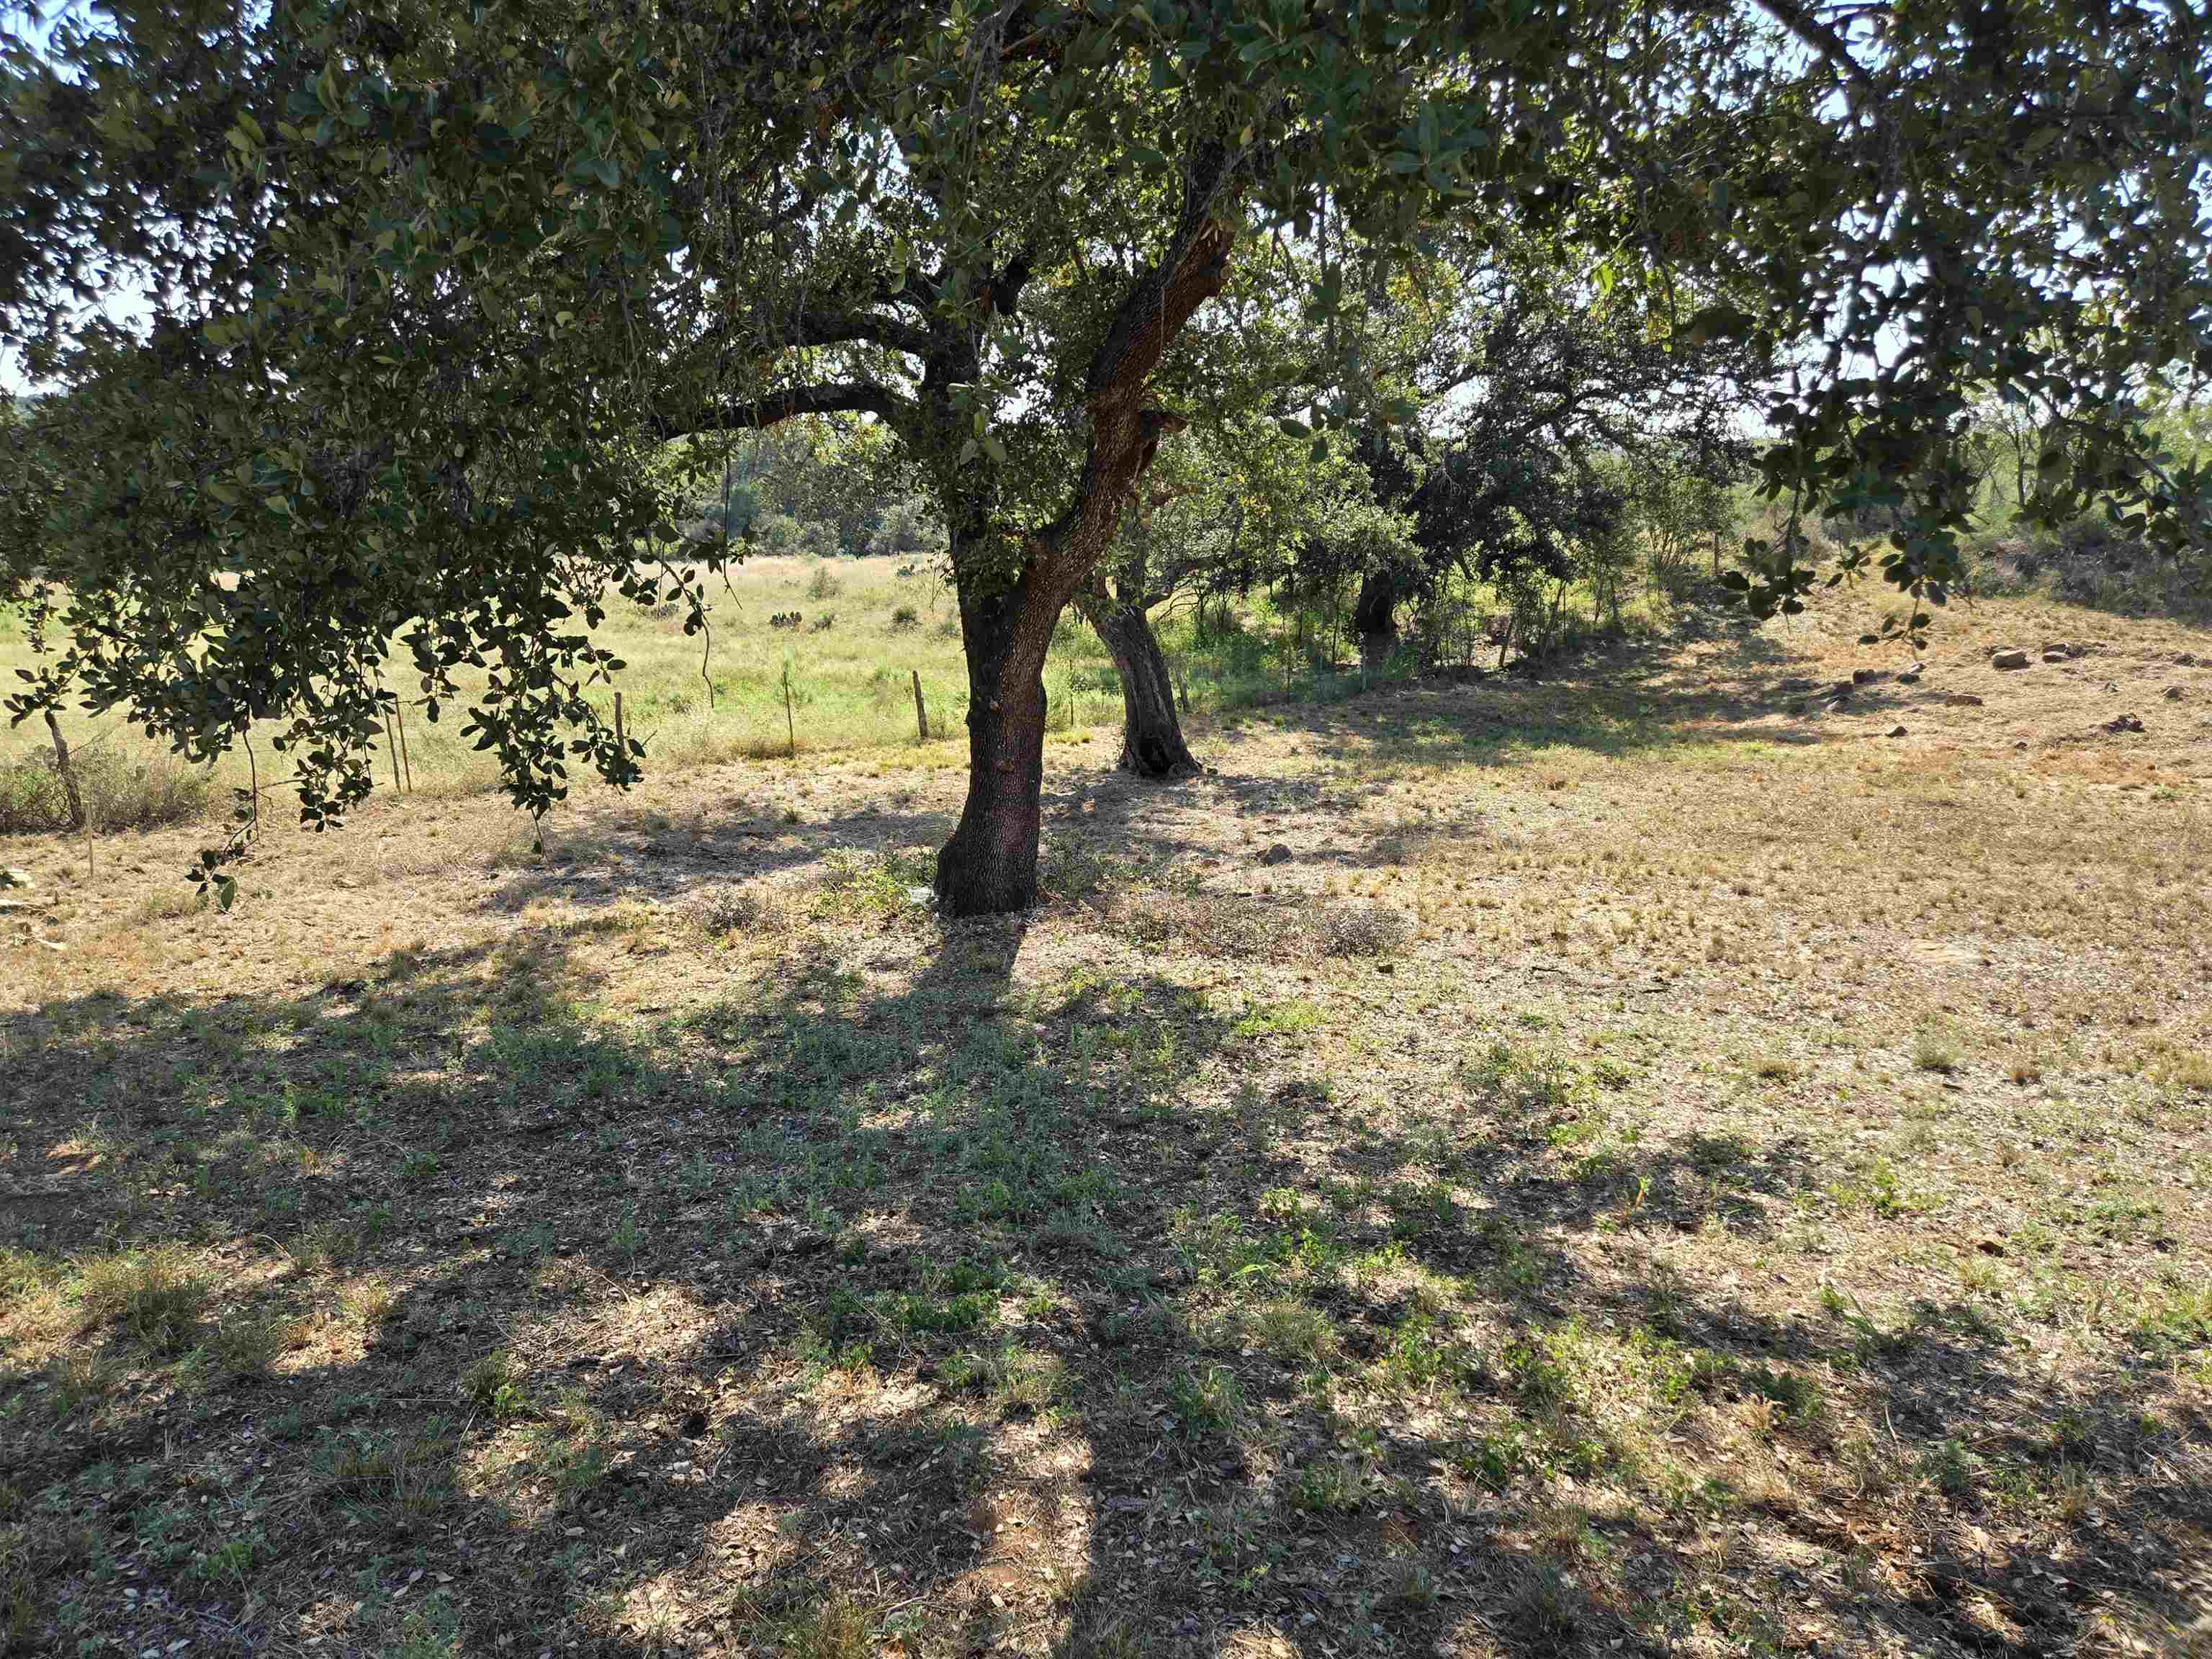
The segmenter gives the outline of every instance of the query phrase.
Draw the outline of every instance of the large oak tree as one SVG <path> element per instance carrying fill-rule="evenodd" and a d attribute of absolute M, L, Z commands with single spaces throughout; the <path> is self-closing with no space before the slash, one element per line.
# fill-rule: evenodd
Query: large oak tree
<path fill-rule="evenodd" d="M 1679 325 L 1797 351 L 1797 380 L 1768 410 L 1767 486 L 1794 501 L 1889 501 L 1905 513 L 1892 580 L 1940 603 L 1972 492 L 1955 449 L 1972 389 L 2064 390 L 2074 427 L 2037 491 L 2051 512 L 2105 491 L 2166 536 L 2203 532 L 2205 481 L 2140 442 L 2134 403 L 2148 369 L 2179 360 L 2208 368 L 2206 25 L 2186 7 L 1859 3 L 1133 0 L 909 5 L 872 0 L 662 0 L 658 3 L 125 0 L 95 20 L 10 44 L 0 75 L 0 333 L 53 404 L 45 439 L 79 463 L 0 559 L 70 643 L 11 705 L 20 718 L 72 695 L 131 712 L 201 757 L 277 718 L 313 823 L 362 796 L 396 635 L 428 713 L 453 702 L 462 664 L 486 672 L 468 714 L 520 803 L 542 810 L 580 759 L 620 783 L 639 763 L 584 695 L 617 666 L 586 629 L 609 594 L 660 598 L 665 507 L 642 483 L 641 446 L 820 413 L 865 413 L 893 434 L 947 525 L 970 678 L 970 793 L 936 881 L 950 911 L 1016 908 L 1035 896 L 1045 653 L 1055 620 L 1106 556 L 1142 475 L 1186 416 L 1158 394 L 1189 325 L 1263 238 L 1325 252 L 1334 236 L 1401 246 L 1465 214 L 1499 215 L 1587 249 L 1618 279 L 1730 295 Z M 1796 606 L 1812 580 L 1787 538 L 1736 577 L 1756 606 Z"/>

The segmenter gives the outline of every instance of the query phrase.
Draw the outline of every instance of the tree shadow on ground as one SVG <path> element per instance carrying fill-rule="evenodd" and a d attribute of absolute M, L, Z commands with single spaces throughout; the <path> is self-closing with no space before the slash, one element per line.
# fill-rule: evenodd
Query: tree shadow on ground
<path fill-rule="evenodd" d="M 1024 925 L 906 921 L 907 973 L 841 970 L 803 929 L 732 969 L 702 957 L 714 993 L 676 1018 L 618 1024 L 594 1011 L 600 984 L 558 937 L 384 959 L 365 977 L 301 998 L 89 998 L 8 1017 L 0 1031 L 11 1187 L 46 1195 L 15 1212 L 5 1418 L 7 1584 L 20 1638 L 245 1653 L 313 1640 L 319 1652 L 937 1653 L 1656 1653 L 1708 1635 L 1783 1645 L 1797 1620 L 1846 1650 L 2070 1652 L 2118 1606 L 2185 1624 L 2185 1572 L 2209 1519 L 2202 1421 L 2175 1419 L 2147 1369 L 2052 1398 L 2022 1357 L 1955 1304 L 1893 1330 L 1850 1316 L 1778 1322 L 1656 1263 L 1656 1237 L 1718 1228 L 1753 1252 L 1809 1177 L 1802 1146 L 1692 1136 L 1611 1164 L 1559 1163 L 1546 1114 L 1502 1071 L 1393 1124 L 1349 1115 L 1291 1040 L 1246 1028 L 1197 988 L 1124 961 L 1024 963 Z M 1990 1540 L 1996 1471 L 2095 1470 L 2101 1494 L 2039 1533 Z M 178 1242 L 223 1265 L 204 1304 L 97 1286 L 87 1261 Z M 1789 1474 L 1832 1461 L 1846 1414 L 1887 1427 L 1854 1466 L 1860 1492 Z M 33 1352 L 38 1317 L 84 1328 L 60 1358 Z M 1748 1439 L 1701 1448 L 1741 1411 Z M 1645 1421 L 1611 1403 L 1632 1375 Z"/>
<path fill-rule="evenodd" d="M 1273 732 L 1313 741 L 1329 762 L 1325 770 L 1291 775 L 1238 771 L 1242 721 L 1218 735 L 1229 757 L 1209 777 L 1164 784 L 1103 768 L 1054 768 L 1046 776 L 1047 894 L 1071 891 L 1066 858 L 1056 872 L 1049 856 L 1055 844 L 1072 860 L 1094 859 L 1105 848 L 1138 848 L 1152 860 L 1216 857 L 1230 849 L 1174 822 L 1185 811 L 1252 823 L 1310 813 L 1333 802 L 1352 810 L 1397 769 L 1437 766 L 1518 767 L 1566 752 L 1618 756 L 1654 747 L 1741 740 L 1770 744 L 1819 739 L 1771 723 L 1788 700 L 1769 684 L 1786 647 L 1765 635 L 1723 629 L 1721 654 L 1700 663 L 1695 685 L 1680 683 L 1680 641 L 1623 641 L 1557 665 L 1547 678 L 1496 675 L 1472 686 L 1435 677 L 1328 702 L 1274 704 L 1254 717 Z M 908 860 L 906 872 L 919 885 L 929 880 L 927 858 L 951 832 L 955 803 L 939 811 L 873 806 L 792 822 L 765 802 L 739 794 L 718 811 L 676 811 L 629 800 L 583 805 L 546 836 L 542 854 L 502 855 L 484 908 L 511 914 L 547 899 L 592 909 L 633 899 L 672 903 L 737 882 L 785 877 L 835 854 Z M 1308 860 L 1362 868 L 1375 856 L 1371 846 L 1346 844 L 1307 853 Z"/>

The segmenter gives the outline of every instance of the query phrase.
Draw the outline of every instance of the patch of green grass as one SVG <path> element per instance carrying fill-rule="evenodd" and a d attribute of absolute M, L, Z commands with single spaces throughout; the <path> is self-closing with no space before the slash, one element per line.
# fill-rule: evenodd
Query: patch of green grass
<path fill-rule="evenodd" d="M 1216 1365 L 1182 1371 L 1168 1380 L 1164 1398 L 1175 1432 L 1188 1440 L 1210 1440 L 1225 1437 L 1233 1428 L 1243 1407 L 1243 1393 L 1235 1376 L 1226 1367 Z"/>
<path fill-rule="evenodd" d="M 1290 1492 L 1291 1506 L 1306 1513 L 1327 1516 L 1350 1513 L 1359 1507 L 1365 1495 L 1365 1483 L 1359 1472 L 1340 1460 L 1330 1459 L 1301 1468 Z"/>
<path fill-rule="evenodd" d="M 1522 1052 L 1503 1042 L 1496 1042 L 1463 1069 L 1468 1085 L 1478 1094 L 1487 1097 L 1506 1109 L 1529 1115 L 1564 1112 L 1573 1109 L 1582 1085 L 1573 1066 L 1555 1050 L 1543 1049 Z"/>
<path fill-rule="evenodd" d="M 611 1467 L 614 1449 L 607 1420 L 580 1388 L 564 1388 L 552 1406 L 544 1411 L 531 1434 L 531 1465 L 565 1500 L 572 1502 L 597 1486 Z"/>
<path fill-rule="evenodd" d="M 1930 1024 L 1923 1026 L 1915 1035 L 1911 1053 L 1913 1064 L 1918 1070 L 1945 1074 L 1955 1072 L 1963 1062 L 1964 1050 L 1955 1033 L 1947 1025 Z"/>
<path fill-rule="evenodd" d="M 1493 1491 L 1504 1491 L 1515 1474 L 1534 1461 L 1534 1451 L 1525 1431 L 1516 1425 L 1479 1435 L 1459 1449 L 1454 1460 L 1460 1470 Z"/>
<path fill-rule="evenodd" d="M 434 1417 L 417 1427 L 381 1432 L 368 1428 L 332 1431 L 316 1449 L 317 1494 L 321 1500 L 396 1532 L 407 1532 L 434 1520 L 452 1500 L 454 1492 L 454 1443 L 446 1436 L 441 1420 Z"/>
<path fill-rule="evenodd" d="M 1249 1343 L 1290 1368 L 1304 1368 L 1331 1364 L 1341 1351 L 1340 1340 L 1334 1321 L 1323 1311 L 1293 1297 L 1273 1297 L 1247 1310 L 1243 1316 L 1243 1333 Z"/>
<path fill-rule="evenodd" d="M 1230 1028 L 1233 1036 L 1249 1038 L 1274 1036 L 1292 1036 L 1318 1028 L 1322 1012 L 1316 1004 L 1301 1000 L 1291 1000 L 1279 1003 L 1255 1005 Z"/>
<path fill-rule="evenodd" d="M 502 1348 L 481 1356 L 465 1370 L 461 1379 L 461 1391 L 475 1409 L 495 1421 L 506 1422 L 528 1414 L 531 1404 L 527 1389 L 526 1369 L 515 1356 Z"/>
<path fill-rule="evenodd" d="M 808 1604 L 775 1620 L 764 1650 L 796 1659 L 874 1659 L 877 1652 L 872 1626 L 863 1607 L 840 1592 L 823 1591 L 817 1599 L 809 1598 Z"/>
<path fill-rule="evenodd" d="M 864 854 L 833 848 L 824 859 L 825 872 L 814 898 L 814 913 L 823 920 L 850 921 L 866 918 L 886 920 L 902 915 L 921 914 L 910 893 L 930 884 L 934 869 L 929 858 L 915 852 Z"/>
<path fill-rule="evenodd" d="M 1920 1207 L 1918 1200 L 1902 1185 L 1896 1168 L 1888 1158 L 1875 1157 L 1856 1176 L 1831 1183 L 1827 1189 L 1830 1198 L 1841 1207 L 1864 1209 L 1886 1218 L 1906 1215 Z"/>
<path fill-rule="evenodd" d="M 988 1393 L 1002 1408 L 1022 1412 L 1042 1411 L 1052 1406 L 1071 1388 L 1073 1380 L 1057 1355 L 1030 1349 L 1009 1342 L 995 1352 L 969 1351 L 954 1356 L 941 1367 L 940 1375 L 948 1387 Z"/>
<path fill-rule="evenodd" d="M 245 1379 L 263 1375 L 285 1353 L 299 1346 L 305 1339 L 308 1322 L 300 1316 L 279 1309 L 256 1312 L 239 1312 L 224 1318 L 215 1327 L 212 1346 L 216 1359 L 226 1376 Z"/>
<path fill-rule="evenodd" d="M 1923 1477 L 1946 1496 L 1954 1499 L 1968 1498 L 1974 1492 L 1984 1462 L 1960 1437 L 1948 1437 L 1922 1456 L 1920 1469 Z"/>
<path fill-rule="evenodd" d="M 77 1299 L 90 1323 L 118 1328 L 158 1352 L 175 1352 L 192 1344 L 211 1293 L 208 1282 L 195 1268 L 191 1255 L 178 1246 L 163 1246 L 87 1261 L 79 1267 L 76 1276 Z"/>

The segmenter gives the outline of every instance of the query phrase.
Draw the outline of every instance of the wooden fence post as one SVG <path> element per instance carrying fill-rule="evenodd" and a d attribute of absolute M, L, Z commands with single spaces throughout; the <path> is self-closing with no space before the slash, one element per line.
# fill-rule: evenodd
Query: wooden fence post
<path fill-rule="evenodd" d="M 387 757 L 392 770 L 396 793 L 405 793 L 398 744 L 392 724 L 391 710 L 387 708 L 381 711 L 386 738 Z"/>
<path fill-rule="evenodd" d="M 927 743 L 929 736 L 927 713 L 922 685 L 917 670 L 910 670 L 917 721 L 918 743 Z"/>
<path fill-rule="evenodd" d="M 411 762 L 404 720 L 404 705 L 395 701 L 393 708 L 394 720 L 398 731 L 400 753 L 405 771 L 407 792 L 412 793 L 415 787 L 412 780 Z"/>

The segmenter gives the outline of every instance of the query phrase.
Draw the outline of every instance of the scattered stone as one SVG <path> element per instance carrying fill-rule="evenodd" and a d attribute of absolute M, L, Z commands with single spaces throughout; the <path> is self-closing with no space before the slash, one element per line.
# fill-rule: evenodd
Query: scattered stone
<path fill-rule="evenodd" d="M 0 889 L 16 888 L 27 888 L 34 884 L 27 871 L 18 868 L 0 867 Z"/>
<path fill-rule="evenodd" d="M 2103 729 L 2110 732 L 2143 732 L 2144 727 L 2139 718 L 2130 714 L 2124 714 L 2106 723 Z"/>
<path fill-rule="evenodd" d="M 1287 845 L 1277 842 L 1261 854 L 1258 861 L 1263 866 L 1278 866 L 1290 861 L 1293 855 Z"/>
<path fill-rule="evenodd" d="M 2022 670 L 2029 666 L 2030 659 L 2027 652 L 2021 649 L 2013 648 L 1996 651 L 1990 658 L 1990 666 L 2002 671 Z"/>
<path fill-rule="evenodd" d="M 2045 650 L 2042 655 L 2042 660 L 2046 664 L 2063 663 L 2069 659 L 2069 653 L 2063 649 Z"/>
<path fill-rule="evenodd" d="M 1829 695 L 1838 699 L 1846 699 L 1851 695 L 1853 689 L 1853 681 L 1838 681 L 1831 689 Z"/>
<path fill-rule="evenodd" d="M 1854 672 L 1851 683 L 1856 685 L 1861 685 L 1876 683 L 1886 678 L 1882 672 L 1871 669 L 1860 669 Z"/>
<path fill-rule="evenodd" d="M 2079 648 L 2063 641 L 2045 642 L 2042 649 L 2046 660 L 2068 659 L 2081 653 Z"/>
<path fill-rule="evenodd" d="M 1905 685 L 1917 684 L 1922 679 L 1922 672 L 1918 667 L 1898 675 L 1898 684 Z"/>
<path fill-rule="evenodd" d="M 2177 655 L 2173 659 L 2176 665 L 2185 666 L 2199 666 L 2199 660 L 2194 654 L 2184 653 Z"/>
<path fill-rule="evenodd" d="M 1954 693 L 1947 696 L 1944 700 L 1947 706 L 1958 707 L 1980 707 L 1984 705 L 1984 699 L 1976 694 Z"/>
<path fill-rule="evenodd" d="M 1899 725 L 1891 729 L 1887 735 L 1893 738 L 1904 737 L 1907 735 L 1907 728 L 1902 725 Z"/>

